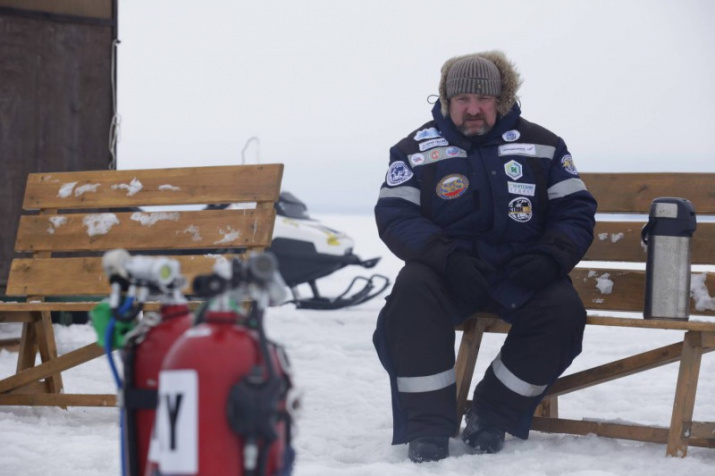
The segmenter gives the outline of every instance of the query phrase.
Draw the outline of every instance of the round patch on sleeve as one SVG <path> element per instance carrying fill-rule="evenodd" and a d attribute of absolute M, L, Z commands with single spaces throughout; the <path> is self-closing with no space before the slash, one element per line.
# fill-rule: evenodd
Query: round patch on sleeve
<path fill-rule="evenodd" d="M 386 175 L 386 181 L 387 185 L 392 186 L 396 186 L 408 181 L 413 177 L 413 173 L 411 169 L 402 161 L 396 161 L 389 165 L 388 171 Z"/>
<path fill-rule="evenodd" d="M 578 173 L 571 155 L 568 154 L 563 157 L 562 156 L 561 163 L 563 168 L 569 173 L 573 175 L 578 175 Z"/>

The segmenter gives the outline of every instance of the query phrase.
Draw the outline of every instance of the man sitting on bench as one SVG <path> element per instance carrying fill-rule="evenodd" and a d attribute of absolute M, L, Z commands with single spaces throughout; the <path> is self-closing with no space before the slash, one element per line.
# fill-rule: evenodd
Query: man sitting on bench
<path fill-rule="evenodd" d="M 567 276 L 592 243 L 596 202 L 580 178 L 564 141 L 548 130 L 521 118 L 516 94 L 521 81 L 516 70 L 501 52 L 488 52 L 453 58 L 444 63 L 439 89 L 440 99 L 432 109 L 433 120 L 416 129 L 390 150 L 390 164 L 375 210 L 380 237 L 395 255 L 406 262 L 379 316 L 374 341 L 379 356 L 390 377 L 394 421 L 393 444 L 409 443 L 408 456 L 414 462 L 439 460 L 448 456 L 448 439 L 458 431 L 454 363 L 455 326 L 477 311 L 493 312 L 513 325 L 502 348 L 477 387 L 462 438 L 474 453 L 495 453 L 503 447 L 505 432 L 527 439 L 533 413 L 549 385 L 557 379 L 580 352 L 586 317 L 585 307 Z"/>

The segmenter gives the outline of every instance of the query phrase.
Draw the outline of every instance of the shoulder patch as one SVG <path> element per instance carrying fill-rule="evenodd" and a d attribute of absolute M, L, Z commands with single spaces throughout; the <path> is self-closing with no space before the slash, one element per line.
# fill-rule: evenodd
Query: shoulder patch
<path fill-rule="evenodd" d="M 413 173 L 411 169 L 402 161 L 394 161 L 389 167 L 385 180 L 388 186 L 396 186 L 408 181 L 413 177 Z"/>
<path fill-rule="evenodd" d="M 561 164 L 564 169 L 569 173 L 573 175 L 578 176 L 579 175 L 571 155 L 567 154 L 568 155 L 564 155 L 561 159 Z"/>
<path fill-rule="evenodd" d="M 433 127 L 430 128 L 418 130 L 413 139 L 416 141 L 420 141 L 426 139 L 438 138 L 442 136 L 440 131 Z"/>

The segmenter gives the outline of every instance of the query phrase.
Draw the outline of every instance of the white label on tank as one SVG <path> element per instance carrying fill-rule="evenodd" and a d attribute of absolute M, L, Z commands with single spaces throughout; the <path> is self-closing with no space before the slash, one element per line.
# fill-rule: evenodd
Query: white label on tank
<path fill-rule="evenodd" d="M 194 474 L 198 472 L 198 373 L 194 370 L 165 370 L 160 372 L 159 379 L 158 404 L 156 418 L 156 432 L 159 467 L 162 473 L 186 474 Z"/>
<path fill-rule="evenodd" d="M 677 204 L 673 203 L 657 203 L 655 209 L 655 217 L 672 218 L 677 218 L 678 214 L 678 208 Z"/>

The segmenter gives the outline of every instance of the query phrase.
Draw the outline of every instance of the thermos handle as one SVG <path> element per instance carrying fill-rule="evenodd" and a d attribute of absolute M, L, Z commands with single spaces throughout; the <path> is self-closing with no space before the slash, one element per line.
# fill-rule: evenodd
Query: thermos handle
<path fill-rule="evenodd" d="M 643 243 L 647 245 L 648 245 L 648 237 L 651 231 L 655 224 L 655 217 L 651 216 L 649 216 L 649 220 L 643 227 L 641 233 L 641 238 Z"/>

